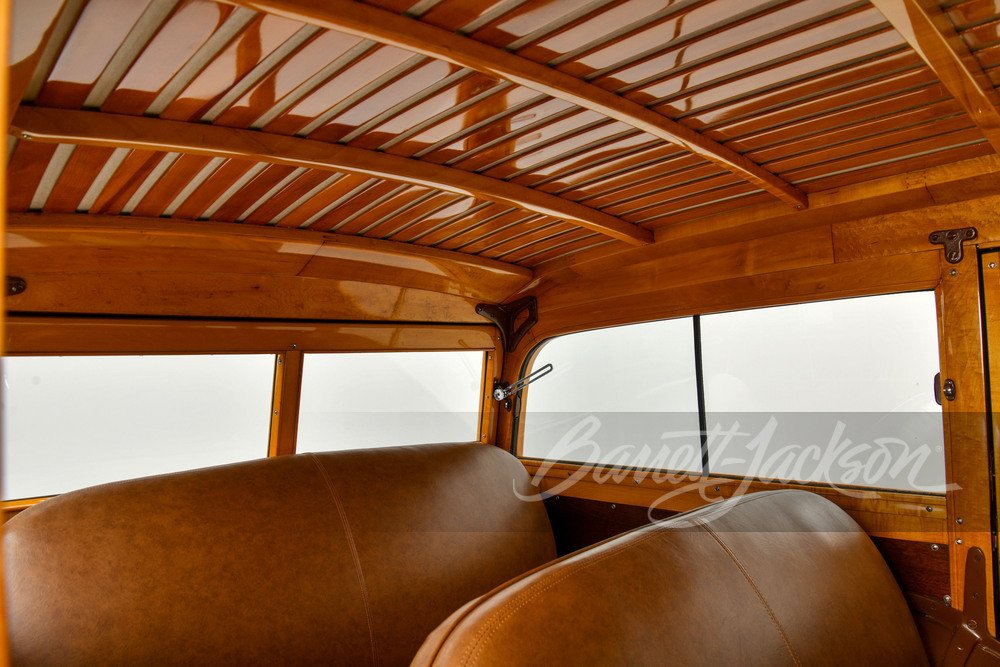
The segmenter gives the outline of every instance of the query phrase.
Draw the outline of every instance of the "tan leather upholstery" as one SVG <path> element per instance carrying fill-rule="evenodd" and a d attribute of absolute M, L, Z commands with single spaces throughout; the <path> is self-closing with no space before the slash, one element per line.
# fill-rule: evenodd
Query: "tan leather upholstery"
<path fill-rule="evenodd" d="M 491 665 L 507 667 L 521 665 L 850 665 L 911 666 L 928 664 L 912 618 L 891 573 L 866 534 L 839 508 L 817 495 L 798 491 L 776 491 L 745 496 L 739 501 L 704 508 L 626 534 L 558 560 L 501 587 L 455 613 L 429 637 L 413 662 L 414 666 Z"/>
<path fill-rule="evenodd" d="M 400 665 L 409 662 L 427 634 L 458 607 L 509 579 L 555 557 L 554 543 L 542 503 L 517 500 L 514 490 L 529 494 L 528 476 L 517 460 L 493 446 L 454 444 L 363 450 L 278 458 L 107 485 L 66 494 L 25 511 L 6 525 L 4 546 L 9 623 L 15 665 L 295 664 Z"/>

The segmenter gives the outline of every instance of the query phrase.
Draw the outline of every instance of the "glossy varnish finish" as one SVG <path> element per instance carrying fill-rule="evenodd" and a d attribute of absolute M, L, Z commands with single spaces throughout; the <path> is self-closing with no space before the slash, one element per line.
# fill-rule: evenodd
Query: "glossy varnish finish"
<path fill-rule="evenodd" d="M 672 3 L 626 0 L 581 4 L 544 0 L 500 4 L 470 1 L 337 3 L 279 0 L 227 4 L 198 0 L 118 3 L 113 0 L 68 0 L 62 12 L 38 10 L 34 35 L 21 98 L 32 106 L 77 110 L 258 131 L 263 144 L 293 136 L 373 153 L 380 169 L 317 174 L 313 166 L 273 164 L 256 152 L 210 154 L 187 143 L 142 147 L 117 134 L 96 149 L 71 141 L 61 150 L 16 143 L 11 164 L 13 210 L 121 214 L 284 226 L 450 247 L 535 268 L 585 252 L 606 253 L 651 240 L 648 232 L 779 201 L 807 208 L 806 194 L 991 153 L 990 128 L 934 64 L 871 3 L 845 0 L 686 0 Z M 988 99 L 1000 77 L 997 9 L 992 2 L 952 2 L 941 15 L 977 65 L 964 69 Z M 508 225 L 483 220 L 503 212 L 498 206 L 544 217 Z M 146 124 L 141 134 L 174 133 Z"/>

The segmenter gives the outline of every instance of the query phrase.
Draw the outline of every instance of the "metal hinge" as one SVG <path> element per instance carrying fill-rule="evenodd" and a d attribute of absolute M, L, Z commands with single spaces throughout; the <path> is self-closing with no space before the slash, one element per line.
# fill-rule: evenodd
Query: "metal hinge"
<path fill-rule="evenodd" d="M 978 230 L 974 227 L 967 227 L 948 230 L 940 230 L 932 232 L 929 236 L 930 243 L 944 246 L 945 258 L 949 263 L 959 263 L 963 258 L 963 242 L 973 240 L 978 237 Z"/>

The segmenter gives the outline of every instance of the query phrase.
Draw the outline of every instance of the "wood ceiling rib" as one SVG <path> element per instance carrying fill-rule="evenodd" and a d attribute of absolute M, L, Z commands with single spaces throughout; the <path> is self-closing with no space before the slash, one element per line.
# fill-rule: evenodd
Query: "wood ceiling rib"
<path fill-rule="evenodd" d="M 523 187 L 451 168 L 408 160 L 385 154 L 337 145 L 226 128 L 203 126 L 164 120 L 86 112 L 54 111 L 21 107 L 14 122 L 21 137 L 30 136 L 33 141 L 60 142 L 117 147 L 178 149 L 190 154 L 213 157 L 245 157 L 274 163 L 324 170 L 345 170 L 445 189 L 460 194 L 474 194 L 549 215 L 556 215 L 585 227 L 634 244 L 649 243 L 651 237 L 647 231 L 570 201 Z"/>
<path fill-rule="evenodd" d="M 962 106 L 995 149 L 1000 150 L 1000 96 L 988 83 L 978 60 L 971 54 L 967 43 L 956 31 L 951 19 L 938 8 L 930 8 L 918 0 L 871 0 L 935 73 L 944 85 Z"/>
<path fill-rule="evenodd" d="M 875 5 L 911 6 L 923 0 L 525 0 L 247 0 L 219 3 L 208 0 L 66 0 L 62 13 L 49 12 L 48 37 L 33 44 L 31 77 L 21 76 L 25 103 L 74 111 L 90 108 L 147 122 L 183 121 L 187 138 L 253 130 L 254 140 L 276 148 L 298 136 L 341 156 L 365 150 L 361 174 L 334 160 L 270 162 L 282 156 L 232 153 L 177 142 L 80 145 L 65 135 L 51 136 L 61 147 L 17 140 L 11 155 L 11 210 L 121 214 L 310 229 L 481 253 L 529 266 L 541 266 L 578 252 L 606 252 L 619 243 L 593 233 L 605 224 L 616 238 L 645 243 L 649 231 L 756 205 L 774 197 L 776 181 L 791 186 L 801 204 L 804 194 L 990 153 L 1000 72 L 1000 8 L 994 0 L 958 0 L 943 4 L 930 39 L 949 44 L 966 73 L 993 102 L 977 126 L 970 121 L 968 98 L 941 84 L 941 69 L 888 20 Z M 662 131 L 620 116 L 621 108 L 694 133 L 770 177 L 770 188 L 670 142 Z M 416 167 L 449 177 L 429 180 Z M 487 190 L 464 187 L 471 181 L 490 186 Z"/>
<path fill-rule="evenodd" d="M 663 116 L 601 88 L 589 85 L 576 78 L 474 40 L 452 34 L 425 23 L 350 1 L 332 0 L 321 2 L 310 0 L 238 0 L 236 4 L 395 45 L 428 56 L 497 76 L 613 118 L 683 147 L 730 170 L 770 191 L 780 198 L 798 207 L 806 206 L 806 201 L 802 193 L 738 154 Z"/>

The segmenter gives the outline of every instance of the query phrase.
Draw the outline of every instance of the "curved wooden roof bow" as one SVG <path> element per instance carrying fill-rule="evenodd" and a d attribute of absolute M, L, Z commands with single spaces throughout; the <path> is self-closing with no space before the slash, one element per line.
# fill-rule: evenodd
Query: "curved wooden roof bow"
<path fill-rule="evenodd" d="M 546 0 L 371 0 L 367 3 L 344 0 L 154 0 L 119 9 L 109 29 L 107 0 L 40 0 L 28 13 L 33 31 L 10 84 L 25 100 L 14 119 L 16 143 L 11 145 L 11 210 L 144 216 L 306 228 L 435 247 L 533 267 L 576 253 L 651 243 L 655 230 L 778 200 L 800 209 L 808 205 L 807 193 L 990 153 L 997 144 L 996 84 L 1000 82 L 1000 18 L 971 0 L 929 10 L 918 0 L 676 0 L 595 0 L 570 6 Z"/>

